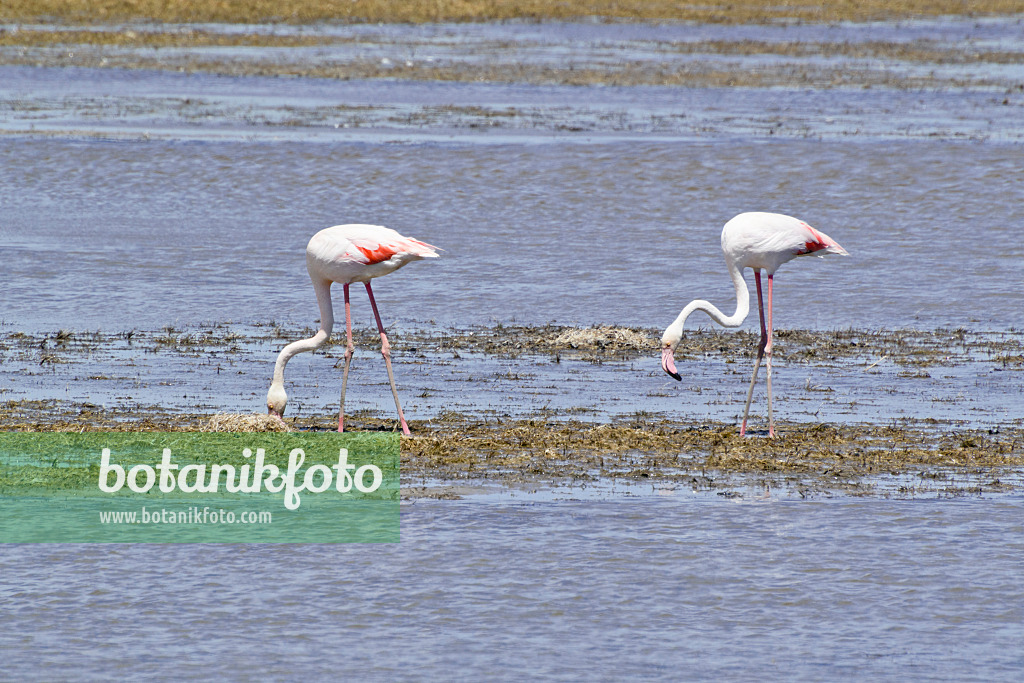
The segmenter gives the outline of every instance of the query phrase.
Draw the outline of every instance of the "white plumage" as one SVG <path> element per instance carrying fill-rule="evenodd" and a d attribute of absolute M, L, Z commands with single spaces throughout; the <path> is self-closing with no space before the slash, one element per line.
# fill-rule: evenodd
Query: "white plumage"
<path fill-rule="evenodd" d="M 749 311 L 749 292 L 743 276 L 743 269 L 748 267 L 754 270 L 761 326 L 761 338 L 748 393 L 740 434 L 745 434 L 753 389 L 762 358 L 767 357 L 767 389 L 769 428 L 769 436 L 775 436 L 771 402 L 772 295 L 774 272 L 784 263 L 803 255 L 848 254 L 836 241 L 802 221 L 792 217 L 775 213 L 751 212 L 738 215 L 724 225 L 721 237 L 721 245 L 736 292 L 737 304 L 735 313 L 728 317 L 712 304 L 704 300 L 696 300 L 689 303 L 665 331 L 662 340 L 662 367 L 673 379 L 682 380 L 674 365 L 674 352 L 681 340 L 684 323 L 690 314 L 698 310 L 704 311 L 717 323 L 726 327 L 737 327 L 744 321 Z M 762 297 L 761 270 L 767 273 L 767 316 Z"/>
<path fill-rule="evenodd" d="M 287 395 L 283 386 L 285 366 L 295 354 L 315 350 L 328 339 L 333 328 L 334 319 L 330 288 L 333 283 L 343 284 L 347 339 L 338 424 L 339 433 L 344 429 L 344 401 L 351 358 L 354 352 L 349 296 L 349 285 L 354 282 L 364 282 L 381 338 L 381 352 L 384 358 L 403 434 L 410 433 L 400 404 L 390 359 L 390 348 L 373 295 L 369 280 L 391 273 L 409 262 L 438 256 L 433 246 L 401 235 L 396 231 L 382 226 L 362 224 L 349 224 L 330 227 L 317 232 L 310 240 L 306 249 L 307 269 L 315 291 L 320 312 L 320 329 L 313 337 L 287 344 L 278 356 L 271 385 L 267 395 L 268 413 L 282 418 L 287 402 Z"/>

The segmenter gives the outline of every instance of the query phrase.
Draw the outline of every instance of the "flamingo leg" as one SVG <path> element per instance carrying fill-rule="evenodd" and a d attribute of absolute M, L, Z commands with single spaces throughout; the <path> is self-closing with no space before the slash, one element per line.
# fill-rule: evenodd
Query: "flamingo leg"
<path fill-rule="evenodd" d="M 740 431 L 740 437 L 745 435 L 748 418 L 754 387 L 761 362 L 764 356 L 768 340 L 765 321 L 765 313 L 763 304 L 761 278 L 759 269 L 754 269 L 761 329 L 761 337 L 755 362 L 749 386 L 743 418 Z M 771 285 L 771 275 L 769 275 L 769 289 Z"/>
<path fill-rule="evenodd" d="M 773 335 L 772 312 L 772 303 L 773 279 L 774 275 L 771 272 L 767 277 L 767 341 L 764 347 L 764 352 L 766 356 L 766 384 L 768 411 L 769 427 L 769 437 L 774 437 L 774 422 L 772 408 L 772 347 Z M 764 318 L 762 318 L 762 326 L 764 323 Z"/>
<path fill-rule="evenodd" d="M 340 405 L 338 423 L 338 432 L 344 432 L 344 408 L 346 391 L 351 359 L 354 353 L 354 346 L 352 336 L 352 329 L 350 305 L 349 283 L 343 284 L 347 344 L 344 359 L 343 380 L 341 390 Z"/>
<path fill-rule="evenodd" d="M 394 379 L 390 356 L 390 347 L 373 295 L 369 280 L 365 285 L 381 338 L 382 344 L 381 352 L 386 364 L 387 371 L 391 388 L 400 420 L 403 434 L 408 435 L 410 434 L 400 403 L 398 394 Z"/>

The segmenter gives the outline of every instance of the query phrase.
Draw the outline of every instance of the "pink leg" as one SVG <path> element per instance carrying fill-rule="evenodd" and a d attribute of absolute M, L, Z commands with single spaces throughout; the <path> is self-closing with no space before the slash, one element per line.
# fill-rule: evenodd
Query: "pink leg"
<path fill-rule="evenodd" d="M 394 379 L 390 356 L 390 347 L 373 295 L 369 280 L 365 285 L 380 334 L 382 343 L 381 353 L 384 358 L 391 387 L 402 428 L 403 434 L 408 435 L 410 434 L 400 403 L 397 390 Z"/>
<path fill-rule="evenodd" d="M 768 410 L 769 428 L 769 437 L 774 437 L 774 422 L 772 408 L 772 390 L 771 386 L 772 376 L 772 343 L 773 339 L 772 306 L 773 274 L 768 274 L 767 279 L 767 342 L 764 348 L 764 353 L 766 357 L 766 383 Z"/>
<path fill-rule="evenodd" d="M 752 375 L 749 386 L 743 418 L 740 431 L 740 436 L 744 436 L 745 434 L 752 397 L 758 371 L 768 343 L 768 337 L 766 331 L 765 314 L 762 296 L 761 274 L 759 269 L 754 269 L 761 329 L 761 337 Z M 771 275 L 769 275 L 769 303 L 770 301 Z"/>
<path fill-rule="evenodd" d="M 349 284 L 345 283 L 343 287 L 344 293 L 344 301 L 347 343 L 344 359 L 343 381 L 341 391 L 340 405 L 338 423 L 338 432 L 344 432 L 344 408 L 346 391 L 351 359 L 354 353 L 354 346 L 352 338 L 352 331 L 349 290 Z"/>

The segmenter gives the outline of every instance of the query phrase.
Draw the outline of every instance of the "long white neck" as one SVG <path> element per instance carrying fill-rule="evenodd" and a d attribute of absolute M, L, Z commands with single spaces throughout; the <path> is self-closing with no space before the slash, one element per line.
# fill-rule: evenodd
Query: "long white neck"
<path fill-rule="evenodd" d="M 320 329 L 313 337 L 293 342 L 285 346 L 280 353 L 276 361 L 272 383 L 272 386 L 283 386 L 285 368 L 289 360 L 297 354 L 315 350 L 327 341 L 332 331 L 334 322 L 333 309 L 330 292 L 331 281 L 313 281 L 314 288 L 320 311 Z"/>
<path fill-rule="evenodd" d="M 704 311 L 717 323 L 725 327 L 736 327 L 742 324 L 749 312 L 749 292 L 740 267 L 731 262 L 727 261 L 731 277 L 735 288 L 737 304 L 735 312 L 731 316 L 727 316 L 712 304 L 704 300 L 695 300 L 687 304 L 676 319 L 666 330 L 663 337 L 663 343 L 668 343 L 674 348 L 681 338 L 684 324 L 687 318 L 695 311 Z"/>

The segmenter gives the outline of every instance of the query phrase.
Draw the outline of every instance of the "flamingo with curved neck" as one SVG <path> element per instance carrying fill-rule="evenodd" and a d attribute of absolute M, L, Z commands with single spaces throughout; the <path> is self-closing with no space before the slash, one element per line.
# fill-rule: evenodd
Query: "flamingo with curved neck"
<path fill-rule="evenodd" d="M 288 398 L 284 388 L 284 372 L 288 362 L 297 354 L 317 349 L 327 341 L 333 329 L 334 317 L 330 289 L 333 283 L 343 284 L 347 341 L 343 374 L 338 422 L 338 432 L 344 431 L 344 403 L 350 364 L 354 351 L 352 334 L 349 287 L 352 282 L 363 282 L 367 292 L 381 339 L 381 350 L 403 433 L 410 434 L 399 399 L 390 358 L 390 347 L 372 291 L 370 280 L 390 273 L 412 261 L 437 257 L 436 247 L 401 235 L 395 231 L 381 226 L 360 224 L 337 225 L 323 230 L 312 236 L 306 250 L 307 269 L 313 285 L 320 312 L 320 329 L 313 337 L 293 342 L 285 346 L 277 357 L 272 381 L 267 396 L 268 413 L 282 419 Z"/>
<path fill-rule="evenodd" d="M 748 391 L 740 432 L 741 436 L 745 434 L 754 387 L 762 359 L 766 359 L 766 382 L 770 438 L 775 432 L 771 401 L 772 366 L 771 361 L 773 329 L 772 320 L 772 294 L 774 274 L 779 266 L 799 256 L 833 254 L 848 255 L 847 251 L 831 238 L 802 221 L 792 217 L 775 213 L 751 212 L 737 215 L 724 226 L 721 237 L 721 243 L 727 266 L 735 287 L 737 304 L 735 312 L 729 317 L 707 300 L 695 300 L 687 304 L 665 331 L 662 340 L 662 368 L 677 381 L 682 379 L 675 367 L 674 353 L 681 340 L 685 321 L 695 311 L 704 311 L 715 322 L 725 327 L 739 327 L 749 313 L 749 293 L 742 271 L 749 266 L 754 272 L 760 319 L 761 337 Z M 767 308 L 764 304 L 761 277 L 762 270 L 767 274 Z"/>

